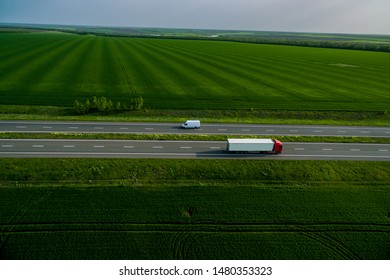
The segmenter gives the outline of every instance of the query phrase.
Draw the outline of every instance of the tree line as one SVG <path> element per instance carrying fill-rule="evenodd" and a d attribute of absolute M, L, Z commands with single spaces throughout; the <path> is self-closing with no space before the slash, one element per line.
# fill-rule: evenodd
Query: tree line
<path fill-rule="evenodd" d="M 301 46 L 321 48 L 330 48 L 341 49 L 360 50 L 369 51 L 386 52 L 390 52 L 390 43 L 359 42 L 353 41 L 345 41 L 323 40 L 312 40 L 290 39 L 285 39 L 269 38 L 265 39 L 261 38 L 239 37 L 223 37 L 214 39 L 215 40 L 243 42 L 261 44 L 289 45 L 294 46 Z"/>
<path fill-rule="evenodd" d="M 142 97 L 136 97 L 130 98 L 129 102 L 117 102 L 115 103 L 110 99 L 104 96 L 98 97 L 94 96 L 84 101 L 86 102 L 81 102 L 75 99 L 73 106 L 77 114 L 84 115 L 89 113 L 104 112 L 114 111 L 127 110 L 138 110 L 143 107 L 144 101 Z"/>

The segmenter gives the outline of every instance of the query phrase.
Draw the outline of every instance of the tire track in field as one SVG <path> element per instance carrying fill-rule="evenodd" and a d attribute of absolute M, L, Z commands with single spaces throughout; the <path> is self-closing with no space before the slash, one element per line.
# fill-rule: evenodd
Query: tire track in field
<path fill-rule="evenodd" d="M 129 234 L 142 232 L 143 233 L 156 233 L 169 235 L 168 244 L 169 251 L 167 253 L 171 259 L 190 259 L 197 247 L 196 237 L 199 234 L 237 234 L 241 235 L 250 234 L 258 234 L 260 239 L 263 234 L 296 234 L 311 240 L 319 244 L 335 257 L 342 259 L 361 259 L 357 252 L 355 252 L 349 248 L 339 240 L 332 236 L 332 234 L 376 233 L 385 234 L 390 234 L 390 224 L 350 223 L 351 224 L 333 223 L 303 224 L 299 225 L 293 223 L 263 224 L 240 224 L 218 223 L 132 223 L 110 222 L 96 222 L 82 223 L 78 222 L 62 223 L 20 223 L 20 221 L 31 208 L 47 197 L 49 192 L 42 196 L 37 196 L 26 201 L 18 210 L 7 225 L 3 225 L 1 234 L 2 236 L 0 247 L 1 252 L 9 237 L 13 234 L 21 235 L 26 234 L 47 234 L 51 236 L 57 233 L 84 233 L 91 232 L 100 234 L 125 232 Z M 298 238 L 297 242 L 306 242 Z"/>
<path fill-rule="evenodd" d="M 323 232 L 301 232 L 300 234 L 319 243 L 330 250 L 343 259 L 353 259 L 357 260 L 361 259 L 356 253 L 351 250 L 340 241 L 335 239 L 331 237 L 327 234 Z"/>
<path fill-rule="evenodd" d="M 29 197 L 25 202 L 21 204 L 14 214 L 10 219 L 8 223 L 4 225 L 0 225 L 0 252 L 1 252 L 8 239 L 12 234 L 14 232 L 18 225 L 22 224 L 20 222 L 32 208 L 38 204 L 43 200 L 47 198 L 50 194 L 49 192 L 44 193 L 46 194 L 41 195 L 41 194 L 34 196 Z"/>
<path fill-rule="evenodd" d="M 49 192 L 46 195 L 37 197 L 32 201 L 27 201 L 8 223 L 1 225 L 3 228 L 3 232 L 10 232 L 7 228 L 13 228 L 12 232 L 32 232 L 79 231 L 127 231 L 131 232 L 144 231 L 179 232 L 232 232 L 246 232 L 250 233 L 257 232 L 302 232 L 306 233 L 339 232 L 362 232 L 385 233 L 390 233 L 390 224 L 360 223 L 326 223 L 304 224 L 285 223 L 265 224 L 251 224 L 213 223 L 161 223 L 133 223 L 111 222 L 50 222 L 44 223 L 40 222 L 20 223 L 21 218 L 35 205 L 49 196 Z"/>
<path fill-rule="evenodd" d="M 184 223 L 180 224 L 176 223 L 132 223 L 110 222 L 90 222 L 84 223 L 80 222 L 56 223 L 20 223 L 21 219 L 25 216 L 28 211 L 48 196 L 50 193 L 44 195 L 38 196 L 28 199 L 16 212 L 10 220 L 8 224 L 2 226 L 0 245 L 0 253 L 11 234 L 50 234 L 71 232 L 74 233 L 80 232 L 81 233 L 91 232 L 104 234 L 105 233 L 126 232 L 130 234 L 139 232 L 162 233 L 170 234 L 171 236 L 169 240 L 170 254 L 174 259 L 188 259 L 195 243 L 196 245 L 196 234 L 211 234 L 215 233 L 219 234 L 223 233 L 234 234 L 273 234 L 294 233 L 314 241 L 320 244 L 330 252 L 342 259 L 361 259 L 361 257 L 332 235 L 333 234 L 373 233 L 390 234 L 390 224 L 350 223 L 346 224 L 336 223 L 299 224 L 289 223 L 263 224 L 240 224 L 218 223 Z"/>
<path fill-rule="evenodd" d="M 124 77 L 131 94 L 137 94 L 137 90 L 132 81 L 132 79 L 123 61 L 125 60 L 119 55 L 119 52 L 115 44 L 114 51 L 115 55 L 115 59 L 117 62 L 119 66 Z"/>
<path fill-rule="evenodd" d="M 189 233 L 185 231 L 178 231 L 174 234 L 173 235 L 172 240 L 170 243 L 172 258 L 174 259 L 183 260 L 187 259 L 188 255 L 188 248 L 187 250 L 188 245 L 187 245 L 189 238 Z"/>

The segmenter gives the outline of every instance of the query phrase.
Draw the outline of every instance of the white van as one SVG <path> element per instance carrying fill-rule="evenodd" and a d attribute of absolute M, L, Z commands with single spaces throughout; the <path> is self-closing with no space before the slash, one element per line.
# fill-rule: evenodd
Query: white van
<path fill-rule="evenodd" d="M 182 128 L 189 128 L 191 129 L 200 128 L 200 121 L 198 120 L 187 120 L 186 122 L 182 123 Z"/>

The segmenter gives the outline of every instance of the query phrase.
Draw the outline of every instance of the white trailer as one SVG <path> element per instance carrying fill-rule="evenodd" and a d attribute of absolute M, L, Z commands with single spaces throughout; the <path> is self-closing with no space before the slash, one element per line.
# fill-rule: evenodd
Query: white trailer
<path fill-rule="evenodd" d="M 282 142 L 278 140 L 272 139 L 227 139 L 227 151 L 230 153 L 273 153 L 277 154 L 282 152 L 283 146 Z"/>

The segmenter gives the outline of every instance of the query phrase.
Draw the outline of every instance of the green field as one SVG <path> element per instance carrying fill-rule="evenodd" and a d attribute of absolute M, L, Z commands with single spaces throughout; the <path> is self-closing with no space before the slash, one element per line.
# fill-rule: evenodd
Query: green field
<path fill-rule="evenodd" d="M 386 53 L 286 46 L 266 45 L 195 40 L 178 40 L 106 37 L 49 33 L 0 33 L 0 92 L 2 104 L 71 106 L 76 99 L 82 101 L 92 96 L 107 96 L 115 102 L 128 100 L 132 96 L 143 96 L 146 107 L 153 108 L 186 109 L 241 109 L 326 110 L 385 111 L 390 108 L 390 85 L 387 80 L 390 75 L 390 55 Z"/>
<path fill-rule="evenodd" d="M 390 259 L 390 197 L 389 193 L 390 165 L 386 162 L 364 162 L 290 161 L 286 162 L 198 160 L 158 160 L 24 159 L 1 159 L 0 168 L 0 259 L 7 259 L 357 259 Z"/>

